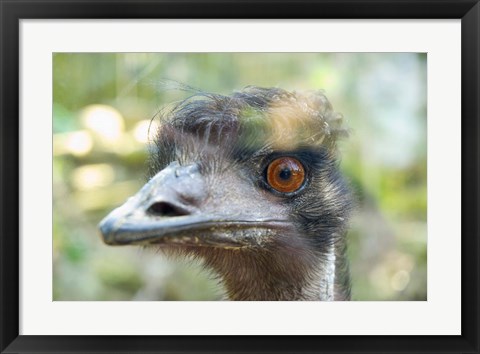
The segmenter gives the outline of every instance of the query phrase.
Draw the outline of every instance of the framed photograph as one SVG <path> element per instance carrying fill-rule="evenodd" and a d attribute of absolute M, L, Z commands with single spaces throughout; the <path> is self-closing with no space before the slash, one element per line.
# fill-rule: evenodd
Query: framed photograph
<path fill-rule="evenodd" d="M 1 80 L 1 310 L 0 353 L 188 352 L 232 352 L 345 353 L 368 352 L 415 353 L 431 352 L 478 353 L 478 242 L 479 62 L 480 6 L 477 1 L 320 1 L 299 2 L 120 1 L 102 2 L 42 1 L 2 1 Z"/>

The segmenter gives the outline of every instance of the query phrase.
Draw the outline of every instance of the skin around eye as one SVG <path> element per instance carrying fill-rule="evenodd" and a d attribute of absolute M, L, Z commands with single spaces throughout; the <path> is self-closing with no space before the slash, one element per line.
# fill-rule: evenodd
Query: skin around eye
<path fill-rule="evenodd" d="M 291 193 L 297 191 L 302 186 L 305 179 L 305 171 L 303 165 L 296 159 L 292 157 L 283 157 L 273 160 L 268 166 L 266 175 L 268 184 L 274 189 L 283 193 Z"/>

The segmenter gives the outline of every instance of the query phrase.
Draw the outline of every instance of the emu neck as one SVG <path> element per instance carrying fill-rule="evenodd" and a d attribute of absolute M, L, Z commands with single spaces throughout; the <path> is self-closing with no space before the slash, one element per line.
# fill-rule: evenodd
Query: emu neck
<path fill-rule="evenodd" d="M 237 277 L 233 278 L 226 276 L 222 277 L 227 293 L 228 299 L 238 301 L 292 301 L 313 300 L 326 301 L 334 299 L 334 280 L 330 275 L 323 272 L 326 267 L 323 265 L 318 265 L 317 269 L 310 269 L 309 273 L 304 276 L 295 273 L 295 269 L 290 273 L 281 273 L 277 271 L 261 270 L 257 269 L 251 272 L 247 272 Z"/>
<path fill-rule="evenodd" d="M 343 277 L 337 277 L 337 266 L 339 258 L 333 245 L 328 252 L 320 255 L 308 252 L 301 254 L 288 252 L 258 251 L 224 250 L 202 254 L 207 266 L 213 268 L 219 275 L 225 287 L 228 300 L 253 301 L 265 301 L 314 300 L 319 301 L 348 300 L 349 295 L 346 287 L 337 282 Z"/>

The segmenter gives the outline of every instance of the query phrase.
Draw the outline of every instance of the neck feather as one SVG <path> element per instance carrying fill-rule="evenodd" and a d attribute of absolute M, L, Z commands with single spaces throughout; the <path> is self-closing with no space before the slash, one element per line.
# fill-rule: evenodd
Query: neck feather
<path fill-rule="evenodd" d="M 332 244 L 326 252 L 320 253 L 312 251 L 285 248 L 264 250 L 220 250 L 212 249 L 196 251 L 197 255 L 204 259 L 206 266 L 213 269 L 219 276 L 225 288 L 228 299 L 246 301 L 268 301 L 309 300 L 320 301 L 349 300 L 349 289 L 348 268 L 344 254 L 344 245 Z"/>

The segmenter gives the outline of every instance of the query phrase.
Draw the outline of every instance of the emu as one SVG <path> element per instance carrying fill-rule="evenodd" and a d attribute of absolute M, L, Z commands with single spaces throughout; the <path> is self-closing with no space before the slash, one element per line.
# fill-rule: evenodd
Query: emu
<path fill-rule="evenodd" d="M 351 192 L 339 169 L 337 140 L 347 134 L 342 115 L 335 112 L 325 95 L 320 91 L 299 93 L 276 88 L 248 87 L 229 96 L 198 92 L 161 115 L 160 126 L 151 149 L 149 182 L 123 205 L 111 212 L 99 225 L 104 242 L 109 245 L 138 245 L 159 248 L 165 252 L 199 258 L 218 275 L 230 300 L 350 300 L 350 284 L 348 262 L 346 256 L 346 231 L 352 207 Z"/>

